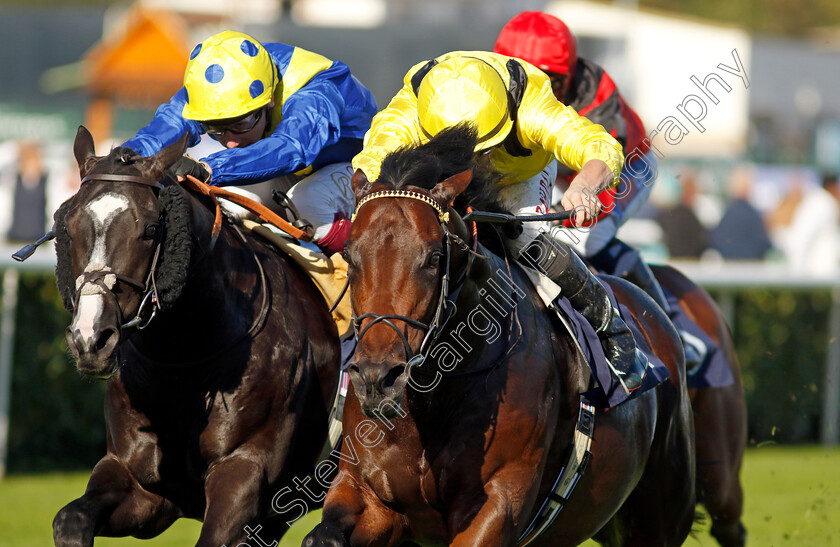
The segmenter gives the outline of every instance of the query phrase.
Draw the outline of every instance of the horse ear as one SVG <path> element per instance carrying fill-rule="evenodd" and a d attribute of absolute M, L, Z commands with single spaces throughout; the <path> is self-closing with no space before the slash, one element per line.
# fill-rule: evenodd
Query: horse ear
<path fill-rule="evenodd" d="M 454 175 L 439 183 L 431 190 L 431 196 L 437 200 L 450 206 L 452 206 L 455 200 L 468 186 L 472 178 L 473 170 L 472 168 Z"/>
<path fill-rule="evenodd" d="M 353 175 L 351 181 L 351 187 L 354 193 L 356 203 L 370 191 L 372 184 L 367 178 L 365 174 L 361 169 L 357 169 Z"/>
<path fill-rule="evenodd" d="M 93 137 L 89 131 L 81 124 L 78 128 L 73 148 L 75 157 L 79 167 L 81 178 L 84 178 L 96 160 Z"/>
<path fill-rule="evenodd" d="M 164 172 L 181 157 L 183 156 L 188 144 L 190 135 L 188 131 L 183 134 L 179 140 L 164 148 L 156 154 L 138 161 L 140 165 L 141 170 L 145 172 L 146 176 L 154 180 L 159 180 Z"/>

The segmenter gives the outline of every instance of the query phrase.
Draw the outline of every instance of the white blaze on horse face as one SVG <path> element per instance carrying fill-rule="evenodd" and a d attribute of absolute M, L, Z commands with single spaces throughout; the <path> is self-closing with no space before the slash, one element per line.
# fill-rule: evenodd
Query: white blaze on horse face
<path fill-rule="evenodd" d="M 79 332 L 83 339 L 88 340 L 92 339 L 96 333 L 95 328 L 104 309 L 105 300 L 102 294 L 94 294 L 92 295 L 84 295 L 79 298 L 76 307 L 76 312 L 71 326 L 71 330 Z"/>
<path fill-rule="evenodd" d="M 108 229 L 114 218 L 124 211 L 129 208 L 129 202 L 126 197 L 118 194 L 111 193 L 107 193 L 92 201 L 85 206 L 86 211 L 93 221 L 95 229 L 95 236 L 93 249 L 89 260 L 88 267 L 92 264 L 107 264 L 106 259 L 106 237 Z"/>
<path fill-rule="evenodd" d="M 107 193 L 92 201 L 85 206 L 85 210 L 92 220 L 95 228 L 94 244 L 88 264 L 85 268 L 87 272 L 93 265 L 105 265 L 107 256 L 106 241 L 107 231 L 114 219 L 129 207 L 129 200 L 124 196 L 112 193 Z M 105 300 L 103 294 L 90 294 L 80 296 L 76 306 L 76 311 L 71 328 L 78 331 L 83 338 L 91 339 L 97 332 L 96 326 L 105 308 Z"/>

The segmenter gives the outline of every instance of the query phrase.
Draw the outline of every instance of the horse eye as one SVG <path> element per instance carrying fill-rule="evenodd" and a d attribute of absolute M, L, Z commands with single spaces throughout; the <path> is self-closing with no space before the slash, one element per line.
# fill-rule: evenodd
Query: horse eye
<path fill-rule="evenodd" d="M 150 225 L 145 228 L 144 234 L 144 238 L 147 239 L 155 239 L 157 235 L 157 229 L 158 229 L 157 225 Z"/>
<path fill-rule="evenodd" d="M 439 251 L 435 251 L 429 258 L 427 268 L 435 269 L 439 267 L 440 261 L 442 255 Z"/>

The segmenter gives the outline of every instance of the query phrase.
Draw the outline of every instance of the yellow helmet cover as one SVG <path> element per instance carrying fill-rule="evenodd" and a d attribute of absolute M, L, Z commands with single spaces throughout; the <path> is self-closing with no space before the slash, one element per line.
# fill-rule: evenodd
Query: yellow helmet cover
<path fill-rule="evenodd" d="M 481 59 L 470 57 L 454 57 L 438 63 L 426 74 L 417 90 L 417 111 L 421 130 L 428 139 L 442 130 L 464 121 L 472 122 L 477 127 L 479 138 L 476 151 L 488 149 L 502 142 L 510 132 L 513 122 L 508 111 L 507 87 L 501 75 L 489 64 Z"/>
<path fill-rule="evenodd" d="M 240 117 L 269 103 L 277 83 L 277 68 L 266 49 L 255 39 L 244 33 L 233 31 L 223 31 L 198 44 L 192 51 L 185 71 L 184 84 L 187 94 L 187 100 L 182 113 L 183 118 L 200 121 L 210 121 Z"/>

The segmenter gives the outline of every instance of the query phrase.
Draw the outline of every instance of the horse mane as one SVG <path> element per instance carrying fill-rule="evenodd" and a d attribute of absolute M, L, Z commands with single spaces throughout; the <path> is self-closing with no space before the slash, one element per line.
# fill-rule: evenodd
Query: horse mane
<path fill-rule="evenodd" d="M 55 246 L 57 258 L 55 270 L 57 286 L 64 308 L 72 314 L 73 306 L 74 289 L 75 285 L 71 269 L 72 259 L 70 248 L 70 239 L 66 229 L 66 216 L 70 208 L 73 204 L 73 197 L 62 203 L 53 215 L 54 221 L 53 229 L 55 234 Z"/>
<path fill-rule="evenodd" d="M 498 183 L 503 177 L 493 166 L 489 159 L 489 155 L 475 153 L 474 149 L 477 142 L 477 128 L 468 122 L 463 122 L 442 131 L 432 138 L 425 144 L 414 147 L 404 147 L 387 155 L 382 164 L 378 182 L 399 190 L 412 186 L 430 190 L 438 183 L 451 176 L 472 168 L 473 174 L 469 187 L 455 200 L 455 210 L 464 215 L 468 205 L 477 210 L 503 211 L 498 199 Z"/>
<path fill-rule="evenodd" d="M 468 122 L 462 122 L 437 134 L 424 145 L 402 148 L 386 156 L 381 167 L 378 182 L 399 190 L 412 186 L 430 190 L 442 180 L 471 168 L 473 173 L 469 186 L 455 199 L 454 208 L 462 216 L 466 214 L 468 207 L 477 210 L 501 213 L 510 213 L 501 203 L 499 197 L 499 183 L 503 177 L 494 167 L 488 154 L 474 152 L 477 139 L 477 128 Z M 505 248 L 498 230 L 495 225 L 478 223 L 478 239 L 493 252 L 501 256 L 505 254 Z M 519 234 L 520 225 L 501 225 L 501 233 L 512 240 Z"/>
<path fill-rule="evenodd" d="M 178 183 L 170 171 L 165 170 L 159 181 L 164 187 L 158 195 L 163 207 L 163 242 L 157 276 L 155 280 L 158 300 L 163 310 L 171 307 L 180 296 L 188 278 L 194 247 L 192 232 L 192 208 L 186 192 Z M 70 241 L 66 228 L 66 217 L 75 200 L 75 195 L 59 206 L 54 215 L 55 246 L 57 255 L 56 270 L 57 286 L 65 309 L 72 312 L 75 292 L 75 281 L 72 275 Z M 133 166 L 141 156 L 129 148 L 116 146 L 107 156 L 97 157 L 88 174 L 136 174 L 137 169 Z M 200 201 L 209 208 L 209 202 L 201 196 Z"/>

